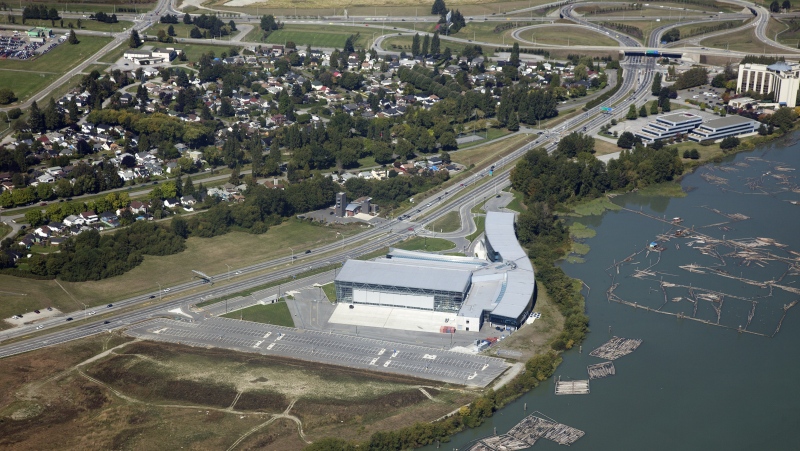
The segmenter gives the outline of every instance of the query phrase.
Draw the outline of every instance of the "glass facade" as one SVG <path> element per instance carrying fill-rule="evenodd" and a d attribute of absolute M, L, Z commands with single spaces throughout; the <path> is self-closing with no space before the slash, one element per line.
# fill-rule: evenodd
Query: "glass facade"
<path fill-rule="evenodd" d="M 343 281 L 335 281 L 335 287 L 336 295 L 338 302 L 349 303 L 354 303 L 353 290 L 359 290 L 374 293 L 376 302 L 364 302 L 364 304 L 388 306 L 402 308 L 413 308 L 406 305 L 395 305 L 379 302 L 379 293 L 408 295 L 429 296 L 433 296 L 434 300 L 433 305 L 433 311 L 442 312 L 450 312 L 457 313 L 464 301 L 465 293 L 448 291 L 418 289 L 405 287 L 370 284 L 358 283 Z M 466 292 L 470 291 L 468 286 Z"/>

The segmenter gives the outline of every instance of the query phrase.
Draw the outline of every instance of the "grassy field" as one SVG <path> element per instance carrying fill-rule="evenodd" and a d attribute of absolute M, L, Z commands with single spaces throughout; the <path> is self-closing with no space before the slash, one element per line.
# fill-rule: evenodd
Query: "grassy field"
<path fill-rule="evenodd" d="M 335 288 L 335 284 L 333 283 L 329 283 L 322 286 L 323 293 L 325 294 L 327 299 L 332 302 L 334 302 L 337 300 Z"/>
<path fill-rule="evenodd" d="M 24 101 L 34 94 L 50 84 L 60 76 L 96 52 L 110 41 L 110 38 L 83 35 L 79 35 L 80 44 L 72 45 L 65 43 L 59 45 L 48 53 L 31 60 L 0 60 L 0 86 L 11 87 L 20 101 Z"/>
<path fill-rule="evenodd" d="M 229 52 L 229 48 L 235 48 L 239 51 L 241 51 L 241 47 L 234 42 L 229 47 L 218 45 L 188 44 L 176 44 L 172 46 L 177 50 L 182 51 L 187 55 L 187 61 L 181 61 L 176 58 L 172 63 L 173 65 L 184 64 L 199 61 L 202 55 L 210 52 L 216 56 L 220 56 L 222 52 Z"/>
<path fill-rule="evenodd" d="M 474 216 L 474 221 L 477 227 L 476 231 L 464 238 L 470 241 L 473 241 L 485 231 L 485 216 Z"/>
<path fill-rule="evenodd" d="M 429 224 L 426 228 L 435 232 L 446 233 L 458 231 L 461 227 L 461 222 L 459 213 L 456 211 L 450 211 L 440 218 Z"/>
<path fill-rule="evenodd" d="M 439 383 L 333 366 L 217 349 L 205 349 L 149 342 L 132 343 L 130 338 L 114 334 L 105 334 L 6 358 L 0 366 L 0 383 L 4 388 L 0 395 L 0 440 L 7 449 L 53 449 L 53 437 L 58 437 L 59 449 L 227 449 L 238 443 L 237 449 L 302 450 L 307 445 L 297 432 L 301 426 L 309 443 L 331 435 L 356 440 L 367 440 L 372 433 L 433 420 L 470 402 L 478 393 L 451 389 Z M 291 412 L 302 424 L 273 417 L 293 403 Z M 80 367 L 75 366 L 107 350 L 110 354 Z M 433 400 L 429 399 L 417 388 L 423 384 Z"/>
<path fill-rule="evenodd" d="M 81 19 L 81 29 L 77 28 L 77 18 L 63 18 L 65 19 L 55 21 L 55 27 L 62 28 L 74 28 L 78 34 L 81 30 L 91 31 L 110 32 L 118 32 L 124 29 L 128 29 L 133 26 L 133 22 L 122 20 L 114 24 L 109 24 L 93 20 L 85 19 Z M 39 26 L 42 27 L 51 28 L 51 20 L 26 19 L 25 26 L 35 27 Z M 8 15 L 2 15 L 0 18 L 0 23 L 8 23 Z M 17 16 L 15 24 L 22 24 L 21 16 Z M 63 26 L 60 24 L 63 21 Z"/>
<path fill-rule="evenodd" d="M 156 36 L 161 29 L 167 32 L 170 25 L 172 25 L 175 32 L 176 33 L 175 38 L 188 38 L 191 36 L 189 34 L 191 29 L 194 28 L 194 25 L 185 25 L 182 21 L 177 24 L 166 24 L 158 22 L 154 24 L 146 30 L 143 34 L 146 34 L 148 36 Z"/>
<path fill-rule="evenodd" d="M 687 39 L 693 37 L 700 36 L 707 33 L 700 33 L 696 31 L 706 26 L 715 26 L 723 24 L 728 24 L 733 27 L 740 26 L 745 23 L 741 21 L 726 21 L 724 22 L 717 22 L 706 24 L 698 24 L 686 25 L 677 27 L 680 33 L 681 39 Z M 717 31 L 712 31 L 712 33 Z"/>
<path fill-rule="evenodd" d="M 33 0 L 20 0 L 20 1 L 8 4 L 16 8 L 27 5 L 45 5 L 49 8 L 54 7 L 61 13 L 65 12 L 70 13 L 94 12 L 121 13 L 117 8 L 121 7 L 130 8 L 135 8 L 136 13 L 140 13 L 152 10 L 156 3 L 155 1 L 138 1 L 133 5 L 125 1 L 110 1 L 106 0 L 96 1 L 91 0 L 78 2 L 67 0 L 51 0 L 42 2 Z"/>
<path fill-rule="evenodd" d="M 289 327 L 294 327 L 294 323 L 290 312 L 285 302 L 273 303 L 275 304 L 257 305 L 223 315 L 225 318 L 239 319 L 246 321 Z"/>
<path fill-rule="evenodd" d="M 603 34 L 592 31 L 576 25 L 555 25 L 534 28 L 520 33 L 521 38 L 537 44 L 567 45 L 582 46 L 617 46 L 618 42 Z"/>
<path fill-rule="evenodd" d="M 484 144 L 488 141 L 491 141 L 500 137 L 506 136 L 512 132 L 504 128 L 493 128 L 489 127 L 488 133 L 484 130 L 478 130 L 476 133 L 478 136 L 483 137 L 482 139 L 462 144 L 459 145 L 459 149 L 464 149 L 477 146 Z M 469 127 L 469 123 L 465 124 L 466 134 L 470 134 Z"/>
<path fill-rule="evenodd" d="M 700 45 L 707 47 L 711 47 L 751 53 L 756 54 L 783 53 L 786 51 L 765 44 L 758 40 L 753 30 L 747 30 L 714 36 L 700 41 Z"/>
<path fill-rule="evenodd" d="M 512 190 L 511 192 L 513 195 L 513 199 L 505 208 L 518 212 L 523 212 L 528 209 L 524 206 L 522 193 Z"/>
<path fill-rule="evenodd" d="M 318 226 L 304 221 L 289 220 L 261 235 L 234 232 L 208 239 L 194 238 L 187 239 L 187 249 L 178 254 L 161 257 L 146 256 L 143 263 L 124 275 L 104 280 L 78 283 L 34 280 L 0 275 L 0 286 L 6 291 L 15 294 L 5 296 L 0 306 L 0 318 L 10 317 L 17 313 L 29 312 L 42 307 L 52 306 L 64 311 L 74 311 L 82 308 L 81 301 L 91 306 L 101 305 L 138 294 L 158 291 L 157 282 L 166 287 L 192 279 L 192 268 L 210 274 L 220 274 L 227 271 L 226 263 L 235 269 L 258 262 L 289 255 L 287 245 L 299 249 L 309 249 L 338 240 L 337 230 L 349 237 L 361 231 L 358 227 L 335 226 L 331 227 Z"/>
<path fill-rule="evenodd" d="M 415 237 L 394 245 L 395 248 L 413 251 L 422 251 L 435 252 L 449 250 L 455 248 L 455 244 L 451 241 L 439 238 Z"/>
<path fill-rule="evenodd" d="M 455 162 L 466 165 L 468 167 L 472 164 L 479 166 L 507 155 L 517 149 L 526 142 L 534 139 L 534 136 L 519 134 L 514 136 L 495 142 L 462 150 L 451 152 L 451 159 Z"/>
<path fill-rule="evenodd" d="M 414 37 L 410 35 L 405 35 L 403 36 L 389 37 L 384 40 L 382 45 L 385 50 L 392 51 L 410 51 Z M 467 44 L 449 41 L 443 38 L 441 40 L 441 49 L 443 50 L 448 47 L 450 48 L 452 53 L 455 54 L 461 53 Z M 493 53 L 493 49 L 484 46 L 483 53 L 486 56 L 491 56 Z"/>
<path fill-rule="evenodd" d="M 247 6 L 235 7 L 226 6 L 229 0 L 213 0 L 204 4 L 221 10 L 245 12 L 249 14 L 263 14 L 268 4 L 270 13 L 278 16 L 305 17 L 328 16 L 343 16 L 342 8 L 347 8 L 350 16 L 387 17 L 425 15 L 430 15 L 430 2 L 421 2 L 417 0 L 346 0 L 333 4 L 328 0 L 310 0 L 299 3 L 288 0 L 278 0 L 267 2 L 259 2 L 260 10 L 256 9 L 256 3 Z M 482 3 L 476 0 L 453 0 L 447 3 L 448 8 L 456 8 L 466 16 L 496 15 L 522 8 L 550 3 L 550 0 L 541 0 L 497 2 Z"/>
<path fill-rule="evenodd" d="M 368 47 L 373 39 L 373 35 L 378 36 L 394 32 L 390 27 L 384 28 L 380 25 L 365 27 L 359 27 L 331 25 L 319 25 L 286 24 L 283 29 L 274 31 L 262 42 L 273 44 L 282 44 L 291 41 L 300 46 L 312 45 L 312 47 L 343 48 L 348 36 L 359 34 L 359 38 L 353 43 L 357 47 Z M 247 36 L 246 41 L 261 41 L 262 34 L 260 28 L 255 27 Z"/>

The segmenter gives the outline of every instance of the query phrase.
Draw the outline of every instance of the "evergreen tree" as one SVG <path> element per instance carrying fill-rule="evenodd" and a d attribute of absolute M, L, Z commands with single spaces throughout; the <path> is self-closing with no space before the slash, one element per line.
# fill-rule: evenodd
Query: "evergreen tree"
<path fill-rule="evenodd" d="M 661 87 L 662 77 L 661 73 L 657 72 L 654 76 L 651 88 L 651 91 L 652 95 L 656 95 L 656 96 L 660 94 L 662 86 Z"/>
<path fill-rule="evenodd" d="M 414 35 L 412 42 L 411 50 L 412 56 L 418 56 L 420 53 L 420 36 L 418 33 Z"/>
<path fill-rule="evenodd" d="M 430 48 L 430 53 L 434 55 L 438 55 L 440 52 L 440 40 L 438 32 L 439 31 L 435 32 L 431 41 Z"/>
<path fill-rule="evenodd" d="M 193 23 L 191 15 L 188 13 L 186 13 L 183 17 L 183 23 L 187 25 L 191 24 Z"/>
<path fill-rule="evenodd" d="M 128 44 L 130 48 L 137 48 L 141 46 L 142 42 L 136 29 L 133 29 L 130 34 L 130 37 L 128 41 Z"/>
<path fill-rule="evenodd" d="M 234 109 L 231 104 L 229 99 L 225 96 L 222 100 L 221 105 L 218 113 L 222 116 L 229 117 L 234 115 L 235 113 Z"/>
<path fill-rule="evenodd" d="M 423 39 L 421 49 L 421 55 L 425 56 L 428 55 L 430 46 L 430 39 L 429 35 L 426 34 Z"/>
<path fill-rule="evenodd" d="M 50 97 L 49 103 L 47 108 L 44 113 L 44 117 L 45 127 L 49 130 L 56 130 L 62 127 L 64 123 L 64 119 L 63 114 L 58 108 L 55 102 L 53 97 Z"/>
<path fill-rule="evenodd" d="M 508 127 L 507 125 L 508 130 L 514 132 L 518 131 L 520 127 L 519 118 L 517 113 L 511 113 L 508 123 Z"/>
<path fill-rule="evenodd" d="M 182 189 L 183 195 L 194 195 L 196 192 L 193 183 L 192 179 L 189 175 L 186 180 L 184 184 Z"/>
<path fill-rule="evenodd" d="M 514 42 L 511 52 L 509 61 L 512 66 L 517 67 L 519 66 L 520 62 L 520 51 L 518 42 Z"/>
<path fill-rule="evenodd" d="M 70 30 L 69 36 L 67 41 L 69 42 L 67 43 L 74 45 L 79 43 L 79 41 L 74 31 L 75 30 Z"/>
<path fill-rule="evenodd" d="M 79 113 L 76 101 L 74 96 L 69 101 L 67 109 L 69 117 L 69 122 L 72 124 L 77 123 L 79 117 Z"/>
<path fill-rule="evenodd" d="M 444 2 L 444 0 L 434 0 L 431 11 L 431 14 L 436 15 L 440 15 L 447 14 L 447 8 Z"/>
<path fill-rule="evenodd" d="M 638 116 L 636 108 L 634 104 L 631 104 L 628 112 L 626 115 L 626 119 L 631 120 L 636 119 Z"/>
<path fill-rule="evenodd" d="M 658 102 L 657 100 L 653 100 L 651 104 L 650 110 L 650 114 L 658 114 Z"/>
<path fill-rule="evenodd" d="M 639 110 L 639 117 L 641 117 L 643 118 L 648 116 L 648 112 L 645 104 L 643 104 Z"/>
<path fill-rule="evenodd" d="M 31 105 L 28 122 L 31 129 L 34 132 L 40 133 L 44 131 L 45 124 L 43 115 L 40 110 L 36 101 L 34 100 Z"/>
<path fill-rule="evenodd" d="M 176 36 L 176 33 L 173 25 L 169 25 L 167 31 L 168 36 L 172 37 Z"/>
<path fill-rule="evenodd" d="M 671 110 L 671 104 L 669 98 L 664 98 L 663 103 L 662 101 L 661 108 L 662 112 L 670 112 Z"/>

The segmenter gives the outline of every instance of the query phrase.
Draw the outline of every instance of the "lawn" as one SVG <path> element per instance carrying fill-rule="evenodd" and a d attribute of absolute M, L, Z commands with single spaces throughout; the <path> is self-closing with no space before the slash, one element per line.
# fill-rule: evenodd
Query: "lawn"
<path fill-rule="evenodd" d="M 427 225 L 427 228 L 435 232 L 446 233 L 458 231 L 461 227 L 461 222 L 459 212 L 455 211 L 450 211 L 440 218 Z"/>
<path fill-rule="evenodd" d="M 424 251 L 433 252 L 449 250 L 455 248 L 455 244 L 451 241 L 439 238 L 415 237 L 393 246 L 396 248 L 412 251 Z"/>
<path fill-rule="evenodd" d="M 534 43 L 540 44 L 583 46 L 616 46 L 620 44 L 613 39 L 603 34 L 575 25 L 558 24 L 542 26 L 523 31 L 520 35 L 521 38 Z"/>
<path fill-rule="evenodd" d="M 335 226 L 331 227 L 319 226 L 305 221 L 289 220 L 261 235 L 235 232 L 212 238 L 191 238 L 187 240 L 187 249 L 180 253 L 161 257 L 146 256 L 142 264 L 123 275 L 103 280 L 77 283 L 69 282 L 60 282 L 69 295 L 54 280 L 41 281 L 0 275 L 0 286 L 5 291 L 18 293 L 14 296 L 4 297 L 4 302 L 0 303 L 0 318 L 8 317 L 18 312 L 31 311 L 39 307 L 52 306 L 69 312 L 82 307 L 77 298 L 91 306 L 105 304 L 135 295 L 158 291 L 157 282 L 166 287 L 191 280 L 193 276 L 190 270 L 198 270 L 212 275 L 227 272 L 227 263 L 234 270 L 251 264 L 289 255 L 288 245 L 298 249 L 309 249 L 338 240 L 337 231 L 349 237 L 363 230 L 357 227 Z"/>
<path fill-rule="evenodd" d="M 0 86 L 12 87 L 19 100 L 23 101 L 50 84 L 63 74 L 79 64 L 85 59 L 94 54 L 112 40 L 109 38 L 83 35 L 79 35 L 80 44 L 76 45 L 62 43 L 48 53 L 31 60 L 0 60 Z"/>
<path fill-rule="evenodd" d="M 519 212 L 523 212 L 528 209 L 524 206 L 522 193 L 512 190 L 511 192 L 513 195 L 513 200 L 504 208 Z"/>
<path fill-rule="evenodd" d="M 42 2 L 33 0 L 22 0 L 18 2 L 6 3 L 15 7 L 21 7 L 27 5 L 45 5 L 49 8 L 54 7 L 61 13 L 84 13 L 82 12 L 92 13 L 101 12 L 122 14 L 117 8 L 121 7 L 132 8 L 138 13 L 152 10 L 156 3 L 155 1 L 140 1 L 133 5 L 128 2 L 122 1 L 95 1 L 91 0 L 78 2 L 67 0 L 63 0 Z"/>
<path fill-rule="evenodd" d="M 482 234 L 485 230 L 485 216 L 477 216 L 473 218 L 477 227 L 476 231 L 466 237 L 470 241 L 472 241 Z"/>
<path fill-rule="evenodd" d="M 278 303 L 262 305 L 256 305 L 240 310 L 223 315 L 222 316 L 229 318 L 274 325 L 289 327 L 294 327 L 294 323 L 292 319 L 291 314 L 285 302 L 278 302 Z"/>
<path fill-rule="evenodd" d="M 622 150 L 616 144 L 600 139 L 595 139 L 595 143 L 594 148 L 595 152 L 595 156 L 604 155 L 611 153 L 618 152 Z M 613 137 L 610 139 L 618 139 Z"/>
<path fill-rule="evenodd" d="M 312 47 L 343 48 L 346 40 L 352 35 L 361 34 L 354 44 L 358 47 L 368 47 L 372 40 L 373 33 L 376 36 L 395 31 L 388 27 L 384 29 L 380 25 L 359 27 L 331 25 L 302 25 L 286 24 L 283 29 L 273 31 L 264 42 L 274 44 L 284 44 L 290 41 L 299 46 L 311 45 Z M 260 31 L 257 27 L 247 35 L 247 41 L 262 41 Z"/>
<path fill-rule="evenodd" d="M 337 300 L 335 288 L 335 284 L 333 283 L 329 283 L 322 286 L 322 289 L 327 298 L 330 302 L 334 302 Z"/>
<path fill-rule="evenodd" d="M 709 27 L 720 26 L 724 24 L 733 28 L 738 26 L 742 26 L 746 22 L 738 21 L 726 21 L 722 22 L 716 22 L 705 24 L 694 24 L 677 27 L 680 33 L 681 40 L 709 33 L 714 33 L 722 30 L 703 32 L 701 32 L 703 28 Z"/>
<path fill-rule="evenodd" d="M 404 35 L 400 36 L 390 37 L 384 40 L 382 44 L 384 50 L 391 51 L 410 51 L 413 40 L 413 35 Z M 457 42 L 449 41 L 446 38 L 442 37 L 441 42 L 441 49 L 450 48 L 452 53 L 455 54 L 461 53 L 467 44 Z M 493 48 L 488 48 L 484 45 L 483 50 L 484 56 L 491 56 L 492 54 Z"/>
<path fill-rule="evenodd" d="M 276 0 L 269 2 L 269 13 L 278 16 L 300 17 L 335 16 L 343 16 L 342 8 L 347 8 L 349 16 L 367 16 L 368 18 L 425 15 L 430 15 L 431 2 L 421 2 L 417 0 L 346 0 L 338 2 L 332 2 L 328 0 L 310 0 L 299 3 L 291 0 Z M 550 3 L 552 0 L 521 0 L 505 2 L 477 3 L 473 0 L 452 0 L 447 2 L 447 7 L 457 9 L 469 20 L 469 16 L 495 15 L 514 10 Z M 264 2 L 258 3 L 262 6 L 258 10 L 254 4 L 242 7 L 233 7 L 226 5 L 230 0 L 213 0 L 205 3 L 206 6 L 231 11 L 238 11 L 252 14 L 261 15 L 265 13 Z"/>
<path fill-rule="evenodd" d="M 459 149 L 464 149 L 477 146 L 512 133 L 512 132 L 504 128 L 498 128 L 490 127 L 487 133 L 486 129 L 473 132 L 483 139 L 468 142 L 463 144 L 459 144 Z M 464 136 L 472 135 L 473 133 L 470 129 L 470 122 L 464 124 Z"/>
<path fill-rule="evenodd" d="M 775 53 L 780 54 L 786 51 L 765 44 L 758 40 L 753 31 L 749 29 L 746 31 L 737 31 L 708 38 L 700 41 L 700 45 L 704 46 L 756 54 L 770 54 Z"/>
<path fill-rule="evenodd" d="M 154 24 L 150 27 L 145 30 L 144 34 L 148 36 L 157 36 L 159 30 L 163 30 L 167 32 L 170 25 L 172 25 L 175 32 L 175 38 L 190 38 L 189 32 L 196 26 L 192 25 L 185 25 L 182 21 L 177 24 L 166 24 L 158 22 Z M 183 18 L 180 15 L 179 18 Z"/>
<path fill-rule="evenodd" d="M 222 52 L 229 52 L 230 48 L 235 48 L 239 51 L 241 51 L 241 47 L 236 42 L 232 42 L 230 47 L 218 45 L 190 44 L 182 44 L 172 45 L 177 51 L 183 51 L 187 57 L 187 61 L 180 61 L 177 57 L 171 64 L 185 64 L 199 61 L 202 55 L 210 52 L 216 56 L 220 56 Z"/>
<path fill-rule="evenodd" d="M 534 139 L 535 135 L 518 134 L 518 135 L 507 138 L 500 141 L 488 143 L 484 145 L 472 147 L 462 150 L 455 151 L 450 153 L 451 159 L 455 162 L 466 165 L 468 167 L 473 164 L 478 166 L 498 159 L 513 152 L 526 142 Z"/>
<path fill-rule="evenodd" d="M 133 22 L 122 20 L 117 23 L 112 24 L 86 19 L 81 19 L 81 29 L 77 28 L 77 18 L 64 18 L 55 22 L 55 28 L 74 28 L 78 33 L 82 30 L 90 31 L 111 32 L 118 32 L 133 26 Z M 27 19 L 25 22 L 25 26 L 35 27 L 39 26 L 48 28 L 52 27 L 50 20 Z M 0 23 L 8 23 L 8 15 L 2 15 L 0 18 Z M 16 24 L 22 24 L 21 16 L 17 16 L 16 20 Z M 63 21 L 63 27 L 61 24 Z"/>

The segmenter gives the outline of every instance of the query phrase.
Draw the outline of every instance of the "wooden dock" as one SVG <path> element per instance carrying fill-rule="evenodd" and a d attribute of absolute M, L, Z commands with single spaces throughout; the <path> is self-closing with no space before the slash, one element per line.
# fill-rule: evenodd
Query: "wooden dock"
<path fill-rule="evenodd" d="M 569 445 L 576 442 L 580 438 L 585 435 L 584 431 L 560 423 L 544 415 L 540 412 L 534 412 L 514 426 L 508 433 L 479 439 L 468 447 L 466 451 L 511 451 L 527 449 L 535 444 L 537 440 L 542 439 L 550 440 L 561 445 Z"/>
<path fill-rule="evenodd" d="M 591 352 L 589 356 L 597 357 L 609 360 L 613 360 L 631 353 L 638 348 L 642 341 L 641 339 L 628 339 L 614 336 L 607 342 Z"/>
<path fill-rule="evenodd" d="M 609 361 L 591 365 L 587 366 L 587 371 L 589 375 L 589 379 L 591 380 L 603 378 L 615 375 L 615 367 L 613 363 Z"/>
<path fill-rule="evenodd" d="M 589 380 L 584 380 L 562 381 L 558 380 L 560 381 L 556 381 L 555 390 L 555 395 L 563 395 L 586 394 L 590 394 Z"/>

